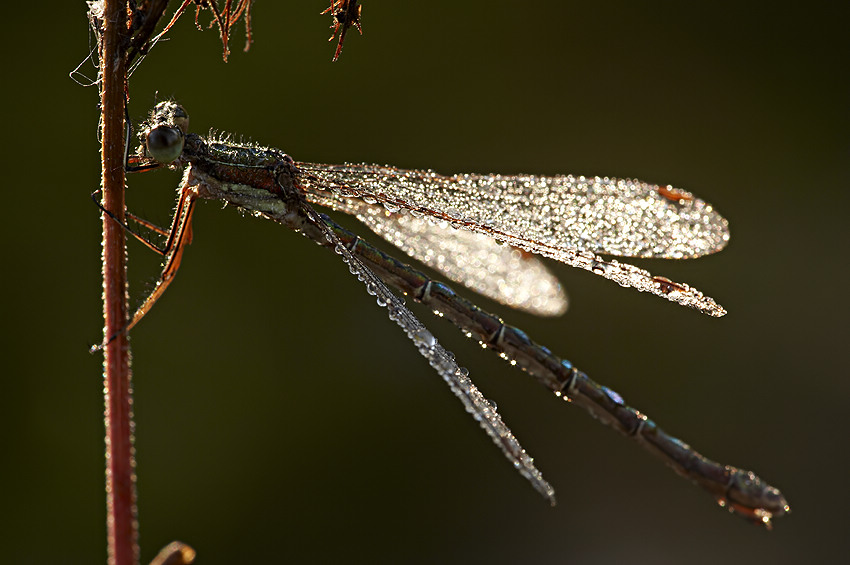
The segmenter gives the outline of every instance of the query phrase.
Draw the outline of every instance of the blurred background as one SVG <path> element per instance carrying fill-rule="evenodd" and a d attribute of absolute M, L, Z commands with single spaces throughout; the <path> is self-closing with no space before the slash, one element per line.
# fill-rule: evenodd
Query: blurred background
<path fill-rule="evenodd" d="M 714 204 L 731 221 L 732 241 L 723 253 L 690 262 L 640 261 L 651 272 L 693 284 L 722 303 L 730 314 L 717 320 L 553 263 L 571 297 L 571 310 L 561 319 L 537 319 L 480 299 L 481 306 L 496 311 L 712 459 L 754 470 L 785 493 L 794 511 L 768 533 L 724 512 L 712 499 L 629 441 L 565 403 L 419 307 L 417 312 L 493 400 L 558 493 L 559 505 L 552 509 L 519 477 L 337 257 L 281 227 L 205 202 L 195 211 L 195 239 L 170 290 L 132 334 L 142 562 L 175 538 L 199 550 L 199 562 L 540 563 L 826 563 L 843 557 L 848 504 L 847 403 L 847 191 L 850 178 L 846 28 L 833 2 L 807 4 L 649 1 L 363 2 L 363 37 L 351 29 L 340 61 L 332 65 L 326 0 L 291 2 L 255 2 L 252 49 L 244 54 L 242 27 L 234 35 L 230 63 L 223 64 L 216 30 L 196 31 L 189 12 L 132 77 L 130 113 L 137 123 L 156 101 L 172 97 L 186 106 L 197 133 L 213 128 L 283 149 L 298 160 L 321 162 L 366 161 L 445 172 L 557 173 L 630 177 L 686 188 Z M 83 2 L 23 3 L 6 31 L 5 121 L 16 137 L 6 139 L 4 306 L 0 544 L 9 563 L 98 563 L 106 560 L 101 358 L 86 349 L 101 338 L 100 219 L 88 195 L 99 186 L 97 89 L 79 87 L 67 77 L 92 47 Z M 129 177 L 128 208 L 159 225 L 168 224 L 179 174 L 164 171 Z M 157 277 L 159 258 L 134 241 L 129 243 L 131 302 L 138 304 Z"/>

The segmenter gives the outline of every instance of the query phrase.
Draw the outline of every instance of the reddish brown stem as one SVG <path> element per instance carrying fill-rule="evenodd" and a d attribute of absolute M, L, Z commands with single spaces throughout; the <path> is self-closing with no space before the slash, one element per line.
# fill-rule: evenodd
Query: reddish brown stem
<path fill-rule="evenodd" d="M 128 320 L 125 236 L 121 226 L 104 214 L 102 258 L 103 262 L 104 333 L 106 340 L 117 335 L 104 349 L 104 374 L 106 453 L 107 464 L 106 475 L 108 541 L 108 558 L 111 565 L 132 565 L 138 563 L 138 530 L 136 511 L 131 385 L 130 352 L 126 333 L 121 331 Z M 123 222 L 124 216 L 124 114 L 126 75 L 124 38 L 128 29 L 127 0 L 106 0 L 101 61 L 102 174 L 103 206 Z"/>

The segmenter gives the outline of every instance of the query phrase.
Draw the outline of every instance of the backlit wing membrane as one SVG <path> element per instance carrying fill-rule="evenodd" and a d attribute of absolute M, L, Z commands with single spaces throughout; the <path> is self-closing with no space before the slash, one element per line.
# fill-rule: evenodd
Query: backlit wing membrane
<path fill-rule="evenodd" d="M 356 164 L 336 165 L 297 163 L 299 182 L 310 200 L 317 203 L 357 199 L 369 204 L 381 204 L 392 214 L 407 212 L 415 218 L 427 217 L 432 221 L 482 234 L 525 250 L 552 258 L 637 289 L 655 294 L 715 316 L 726 312 L 710 298 L 685 284 L 673 282 L 628 264 L 599 257 L 596 253 L 624 257 L 688 259 L 723 249 L 729 238 L 728 222 L 708 204 L 687 192 L 633 180 L 566 176 L 440 175 L 431 171 L 407 170 L 384 166 Z M 426 260 L 413 252 L 417 259 Z"/>
<path fill-rule="evenodd" d="M 567 297 L 558 280 L 539 259 L 533 255 L 507 245 L 500 244 L 493 238 L 483 234 L 451 227 L 447 222 L 435 222 L 408 214 L 392 213 L 382 206 L 351 198 L 322 198 L 312 194 L 311 201 L 355 216 L 374 232 L 403 251 L 451 280 L 495 301 L 539 316 L 559 316 L 567 310 Z"/>

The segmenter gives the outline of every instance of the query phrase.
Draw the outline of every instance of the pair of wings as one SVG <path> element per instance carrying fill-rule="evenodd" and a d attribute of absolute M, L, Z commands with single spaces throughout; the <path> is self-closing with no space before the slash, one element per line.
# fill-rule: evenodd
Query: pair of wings
<path fill-rule="evenodd" d="M 549 257 L 645 292 L 649 292 L 714 316 L 722 316 L 726 311 L 713 300 L 692 287 L 657 276 L 635 266 L 599 256 L 682 259 L 697 257 L 721 250 L 729 240 L 728 223 L 712 206 L 684 191 L 631 180 L 566 176 L 442 175 L 432 172 L 362 164 L 331 165 L 297 162 L 298 180 L 309 201 L 354 215 L 377 234 L 446 277 L 499 302 L 537 315 L 556 316 L 567 310 L 567 298 L 557 279 L 534 254 Z"/>

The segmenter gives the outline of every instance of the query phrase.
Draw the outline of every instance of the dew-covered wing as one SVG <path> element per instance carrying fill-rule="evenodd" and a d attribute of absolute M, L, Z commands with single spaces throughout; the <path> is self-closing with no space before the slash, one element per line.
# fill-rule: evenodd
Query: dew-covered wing
<path fill-rule="evenodd" d="M 377 204 L 369 204 L 360 199 L 342 198 L 326 198 L 308 194 L 310 201 L 354 215 L 374 232 L 409 255 L 450 279 L 500 303 L 541 316 L 559 316 L 567 310 L 567 297 L 558 280 L 541 261 L 533 255 L 510 246 L 499 243 L 489 235 L 454 228 L 444 221 L 432 221 L 424 217 L 415 217 L 402 209 L 394 213 Z"/>
<path fill-rule="evenodd" d="M 711 206 L 686 191 L 630 180 L 566 176 L 440 175 L 431 171 L 406 170 L 385 166 L 357 164 L 329 165 L 298 163 L 299 181 L 308 193 L 331 193 L 342 198 L 357 198 L 371 204 L 380 203 L 390 211 L 407 210 L 415 216 L 424 216 L 489 236 L 517 247 L 555 259 L 632 287 L 658 295 L 716 316 L 726 312 L 711 299 L 687 285 L 670 281 L 633 266 L 599 257 L 598 253 L 624 257 L 690 258 L 718 251 L 729 241 L 728 224 Z"/>

